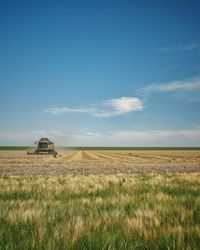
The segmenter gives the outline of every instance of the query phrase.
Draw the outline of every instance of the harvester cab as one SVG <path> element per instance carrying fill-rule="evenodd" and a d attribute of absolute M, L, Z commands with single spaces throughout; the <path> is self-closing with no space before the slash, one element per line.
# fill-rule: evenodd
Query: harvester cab
<path fill-rule="evenodd" d="M 40 140 L 35 142 L 36 146 L 36 150 L 35 148 L 34 152 L 27 151 L 27 154 L 51 154 L 55 156 L 56 158 L 57 154 L 57 153 L 54 148 L 54 143 L 47 138 L 41 138 Z"/>

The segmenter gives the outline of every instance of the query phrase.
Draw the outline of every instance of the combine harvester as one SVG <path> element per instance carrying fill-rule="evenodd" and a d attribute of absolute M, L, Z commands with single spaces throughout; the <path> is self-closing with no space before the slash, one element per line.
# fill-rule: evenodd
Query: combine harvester
<path fill-rule="evenodd" d="M 37 145 L 36 149 L 33 150 L 35 151 L 27 151 L 27 155 L 37 155 L 41 154 L 45 155 L 43 154 L 53 155 L 54 157 L 58 157 L 58 153 L 55 151 L 54 147 L 54 143 L 52 142 L 47 138 L 41 138 L 40 140 L 35 142 L 36 146 Z"/>

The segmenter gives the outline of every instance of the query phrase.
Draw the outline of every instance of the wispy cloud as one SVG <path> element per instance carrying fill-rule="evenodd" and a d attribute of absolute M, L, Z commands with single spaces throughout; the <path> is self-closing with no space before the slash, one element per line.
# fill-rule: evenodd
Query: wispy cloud
<path fill-rule="evenodd" d="M 200 126 L 195 126 L 194 128 L 182 130 L 142 130 L 138 131 L 132 130 L 104 131 L 106 132 L 86 131 L 67 132 L 59 131 L 44 131 L 20 133 L 14 132 L 0 133 L 0 142 L 2 142 L 2 145 L 11 145 L 16 142 L 18 143 L 15 145 L 33 145 L 34 141 L 38 139 L 43 136 L 47 136 L 54 141 L 56 146 L 78 146 L 82 145 L 93 146 L 200 146 Z"/>
<path fill-rule="evenodd" d="M 180 52 L 189 51 L 194 50 L 200 48 L 200 43 L 191 43 L 191 44 L 183 46 L 184 45 L 181 45 L 173 47 L 165 47 L 157 49 L 157 52 L 160 53 L 165 53 Z"/>
<path fill-rule="evenodd" d="M 100 117 L 112 117 L 121 115 L 129 113 L 134 111 L 141 110 L 144 108 L 144 104 L 142 100 L 140 98 L 136 97 L 120 97 L 122 98 L 111 99 L 103 101 L 100 105 L 96 105 L 95 107 L 80 107 L 76 108 L 64 107 L 58 108 L 60 107 L 55 107 L 47 109 L 46 112 L 52 114 L 73 113 L 84 113 L 89 114 L 93 116 Z"/>
<path fill-rule="evenodd" d="M 88 114 L 95 117 L 111 117 L 120 116 L 132 112 L 145 109 L 145 105 L 144 104 L 151 94 L 156 93 L 174 92 L 178 96 L 186 99 L 189 101 L 200 101 L 200 77 L 196 77 L 184 80 L 180 80 L 162 83 L 157 83 L 151 84 L 137 90 L 136 92 L 137 96 L 139 96 L 142 98 L 136 97 L 127 97 L 115 98 L 102 101 L 100 104 L 93 104 L 86 107 L 84 106 L 72 108 L 67 106 L 63 107 L 52 107 L 47 109 L 46 112 L 47 113 L 55 115 L 66 114 L 71 113 Z"/>
<path fill-rule="evenodd" d="M 197 125 L 196 127 L 190 129 L 178 130 L 142 130 L 138 131 L 132 130 L 128 130 L 108 131 L 103 133 L 93 132 L 84 132 L 79 134 L 75 133 L 71 134 L 71 138 L 74 138 L 73 143 L 79 141 L 80 145 L 88 145 L 105 146 L 103 145 L 112 146 L 200 146 L 200 129 Z"/>
<path fill-rule="evenodd" d="M 166 71 L 164 72 L 169 71 L 170 71 L 176 68 L 178 66 L 176 65 L 172 65 L 168 66 L 162 69 L 164 70 L 162 71 Z"/>
<path fill-rule="evenodd" d="M 179 130 L 153 130 L 135 131 L 131 130 L 127 131 L 114 131 L 109 134 L 109 136 L 107 136 L 107 140 L 111 139 L 113 144 L 119 145 L 138 146 L 200 146 L 200 129 L 198 128 L 191 128 L 193 129 Z"/>
<path fill-rule="evenodd" d="M 155 83 L 142 88 L 139 91 L 140 94 L 144 94 L 148 95 L 152 93 L 165 92 L 195 92 L 200 90 L 200 77 L 196 77 L 198 78 L 193 78 L 185 80 L 179 81 L 175 81 L 163 83 Z"/>
<path fill-rule="evenodd" d="M 172 139 L 177 137 L 184 138 L 188 138 L 193 139 L 197 138 L 200 139 L 200 128 L 196 127 L 197 128 L 186 130 L 156 130 L 136 131 L 121 131 L 113 132 L 111 133 L 112 137 L 116 139 L 129 140 L 133 141 L 134 140 L 140 138 L 138 139 L 149 140 L 155 140 L 159 139 L 172 138 Z"/>
<path fill-rule="evenodd" d="M 53 107 L 48 109 L 47 108 L 46 112 L 49 113 L 57 115 L 59 114 L 68 113 L 86 113 L 93 114 L 96 110 L 96 108 L 84 108 L 86 107 L 77 108 L 61 107 Z"/>

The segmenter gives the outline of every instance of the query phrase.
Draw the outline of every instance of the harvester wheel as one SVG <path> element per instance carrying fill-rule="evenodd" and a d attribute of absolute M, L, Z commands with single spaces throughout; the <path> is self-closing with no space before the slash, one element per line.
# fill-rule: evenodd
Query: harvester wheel
<path fill-rule="evenodd" d="M 58 158 L 59 156 L 57 152 L 55 155 L 54 153 L 54 158 Z"/>

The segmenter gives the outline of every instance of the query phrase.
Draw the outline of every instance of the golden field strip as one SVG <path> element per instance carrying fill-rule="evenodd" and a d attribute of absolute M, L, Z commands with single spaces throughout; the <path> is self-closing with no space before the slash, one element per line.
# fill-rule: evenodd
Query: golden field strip
<path fill-rule="evenodd" d="M 12 176 L 13 175 L 26 175 L 49 174 L 67 174 L 71 173 L 92 174 L 105 174 L 128 173 L 150 173 L 155 172 L 159 173 L 168 172 L 178 172 L 182 173 L 187 172 L 200 172 L 200 150 L 59 150 L 60 156 L 59 158 L 54 158 L 51 156 L 26 155 L 26 151 L 22 150 L 2 150 L 0 153 L 0 175 Z"/>
<path fill-rule="evenodd" d="M 19 150 L 13 151 L 1 150 L 0 156 L 0 249 L 82 249 L 140 249 L 153 250 L 164 249 L 198 250 L 200 245 L 200 151 L 196 150 L 88 150 L 63 150 L 60 157 L 26 155 L 26 151 Z"/>

